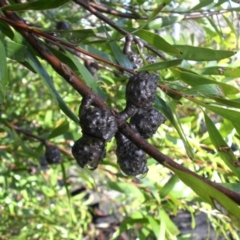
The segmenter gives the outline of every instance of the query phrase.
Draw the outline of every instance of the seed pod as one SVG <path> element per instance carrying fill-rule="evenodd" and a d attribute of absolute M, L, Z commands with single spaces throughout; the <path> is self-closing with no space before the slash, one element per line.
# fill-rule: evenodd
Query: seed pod
<path fill-rule="evenodd" d="M 97 107 L 91 108 L 92 107 L 84 109 L 80 115 L 80 125 L 82 128 L 82 132 L 90 136 L 102 139 L 105 141 L 110 141 L 111 139 L 115 134 L 117 130 L 117 124 L 114 116 L 111 115 L 109 111 Z"/>
<path fill-rule="evenodd" d="M 116 153 L 120 169 L 127 175 L 134 176 L 147 173 L 148 169 L 146 165 L 147 161 L 145 152 L 137 147 L 136 145 L 129 140 L 123 135 L 119 133 L 116 134 L 117 148 Z"/>
<path fill-rule="evenodd" d="M 148 72 L 140 72 L 130 77 L 130 78 L 127 84 L 126 89 L 126 94 L 127 104 L 132 104 L 138 107 L 139 108 L 146 108 L 150 106 L 151 106 L 155 99 L 155 96 L 157 88 L 158 76 L 153 74 L 149 74 Z"/>
<path fill-rule="evenodd" d="M 129 52 L 126 53 L 126 54 L 130 62 L 132 63 L 133 69 L 137 69 L 143 67 L 144 63 L 144 62 L 141 55 L 131 51 Z M 145 56 L 146 61 L 148 64 L 152 64 L 157 62 L 157 58 L 151 55 L 143 55 L 144 58 Z"/>
<path fill-rule="evenodd" d="M 132 63 L 133 69 L 137 69 L 142 67 L 143 65 L 143 61 L 140 54 L 138 54 L 134 52 L 127 52 L 126 54 L 130 62 Z"/>
<path fill-rule="evenodd" d="M 139 109 L 137 113 L 131 118 L 130 123 L 132 125 L 134 125 L 137 131 L 142 137 L 146 139 L 152 137 L 152 136 L 157 130 L 160 125 L 166 121 L 166 118 L 155 109 L 156 108 L 151 107 L 150 108 L 144 109 Z"/>
<path fill-rule="evenodd" d="M 147 60 L 148 64 L 152 64 L 157 62 L 159 60 L 157 58 L 151 55 L 147 55 L 145 56 L 146 58 L 146 62 Z"/>
<path fill-rule="evenodd" d="M 55 164 L 60 162 L 61 161 L 61 157 L 59 149 L 55 146 L 46 145 L 45 156 L 45 157 L 47 161 L 47 163 L 51 164 Z"/>
<path fill-rule="evenodd" d="M 72 153 L 74 157 L 78 163 L 82 168 L 86 165 L 92 170 L 96 169 L 98 165 L 103 159 L 105 156 L 105 142 L 99 139 L 90 137 L 85 135 L 83 135 L 83 137 L 77 140 L 74 144 L 72 148 Z"/>

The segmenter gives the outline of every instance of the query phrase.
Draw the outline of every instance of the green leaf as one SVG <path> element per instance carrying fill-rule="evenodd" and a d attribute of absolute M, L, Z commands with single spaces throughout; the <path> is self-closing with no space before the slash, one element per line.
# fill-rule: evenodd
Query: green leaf
<path fill-rule="evenodd" d="M 171 177 L 163 187 L 161 190 L 160 194 L 161 198 L 163 198 L 169 194 L 172 190 L 176 184 L 179 180 L 179 178 L 175 175 L 171 176 Z"/>
<path fill-rule="evenodd" d="M 221 105 L 227 106 L 233 108 L 239 108 L 240 110 L 240 101 L 234 100 L 236 99 L 230 100 L 223 98 L 216 97 L 212 97 L 210 98 L 216 101 L 216 102 L 221 103 Z"/>
<path fill-rule="evenodd" d="M 144 201 L 145 198 L 144 195 L 136 186 L 123 182 L 108 181 L 107 183 L 108 187 L 109 187 L 114 190 L 121 192 L 127 195 L 128 197 L 131 196 L 139 200 L 140 201 Z"/>
<path fill-rule="evenodd" d="M 28 3 L 14 4 L 0 8 L 2 10 L 23 11 L 21 10 L 43 10 L 57 8 L 70 1 L 68 0 L 50 0 L 52 1 L 46 0 L 39 0 L 37 1 L 36 1 Z"/>
<path fill-rule="evenodd" d="M 223 67 L 213 66 L 215 67 L 202 68 L 200 71 L 201 74 L 206 75 L 222 75 L 228 77 L 235 78 L 240 77 L 240 69 L 239 67 L 237 68 Z"/>
<path fill-rule="evenodd" d="M 4 44 L 6 51 L 6 53 L 7 57 L 13 60 L 20 62 L 24 62 L 25 60 L 26 53 L 27 51 L 27 47 L 21 44 L 6 40 L 5 39 Z"/>
<path fill-rule="evenodd" d="M 201 85 L 210 84 L 215 84 L 220 86 L 222 90 L 225 95 L 231 95 L 237 93 L 239 93 L 239 90 L 236 88 L 230 85 L 224 83 L 218 82 L 215 81 L 197 74 L 189 71 L 185 69 L 176 67 L 174 68 L 170 68 L 173 74 L 181 80 L 193 87 Z"/>
<path fill-rule="evenodd" d="M 181 56 L 181 52 L 181 51 L 176 48 L 175 47 L 171 45 L 161 37 L 159 35 L 146 30 L 140 30 L 134 33 L 136 35 L 147 42 L 151 45 L 157 48 L 157 49 L 170 54 L 174 55 Z M 183 57 L 179 57 L 181 58 Z"/>
<path fill-rule="evenodd" d="M 26 55 L 26 59 L 27 58 L 29 63 L 32 67 L 42 78 L 49 91 L 58 104 L 61 110 L 71 119 L 76 123 L 78 124 L 78 119 L 72 112 L 60 96 L 56 90 L 53 84 L 52 80 L 41 64 L 36 57 L 32 52 L 33 51 L 28 51 Z"/>
<path fill-rule="evenodd" d="M 126 68 L 132 69 L 133 67 L 131 63 L 125 54 L 123 54 L 121 50 L 118 45 L 117 45 L 115 41 L 111 41 L 113 42 L 110 42 L 110 46 L 113 54 L 117 61 L 120 65 Z"/>
<path fill-rule="evenodd" d="M 182 91 L 184 93 L 193 95 L 197 94 L 198 95 L 199 93 L 205 95 L 205 96 L 209 96 L 224 97 L 224 93 L 222 91 L 221 87 L 219 85 L 215 84 L 203 84 L 205 85 L 201 85 L 193 87 L 190 89 Z"/>
<path fill-rule="evenodd" d="M 0 83 L 3 82 L 4 77 L 5 77 L 7 66 L 6 58 L 6 54 L 3 41 L 2 42 L 2 38 L 0 38 L 0 51 L 1 55 L 0 60 Z"/>
<path fill-rule="evenodd" d="M 157 239 L 159 235 L 160 227 L 159 229 L 160 224 L 159 222 L 155 220 L 155 218 L 149 215 L 150 216 L 146 216 L 147 220 L 148 218 L 149 226 L 152 228 L 150 228 L 153 232 L 156 238 Z"/>
<path fill-rule="evenodd" d="M 240 184 L 238 183 L 217 183 L 220 185 L 224 187 L 237 193 L 240 194 Z"/>
<path fill-rule="evenodd" d="M 177 236 L 180 232 L 179 230 L 173 222 L 169 217 L 169 216 L 163 208 L 162 207 L 160 214 L 161 223 L 163 221 L 166 226 L 166 229 L 169 235 L 170 234 L 173 236 Z"/>
<path fill-rule="evenodd" d="M 150 29 L 154 29 L 158 30 L 162 28 L 173 24 L 179 22 L 183 19 L 184 19 L 184 16 L 182 15 L 178 15 L 180 16 L 171 16 L 158 18 L 152 21 L 148 24 L 148 26 Z"/>
<path fill-rule="evenodd" d="M 239 112 L 229 109 L 217 107 L 202 103 L 203 102 L 192 99 L 193 102 L 195 102 L 200 105 L 218 114 L 224 118 L 225 118 L 231 121 L 234 126 L 235 126 L 236 130 L 240 133 L 239 128 L 240 130 L 240 121 L 239 123 L 240 116 L 240 112 Z"/>
<path fill-rule="evenodd" d="M 157 96 L 156 101 L 157 108 L 162 112 L 175 128 L 177 131 L 183 142 L 187 153 L 190 158 L 192 159 L 194 158 L 194 154 L 193 153 L 192 148 L 187 140 L 185 135 L 184 134 L 182 130 L 181 125 L 178 121 L 178 118 L 177 118 L 173 115 L 174 109 L 171 109 L 167 103 L 164 100 Z"/>
<path fill-rule="evenodd" d="M 147 25 L 155 18 L 156 18 L 156 16 L 160 13 L 167 3 L 162 3 L 164 4 L 158 4 L 157 6 L 146 21 L 145 21 L 143 25 L 142 25 L 138 28 L 139 30 L 143 28 Z"/>
<path fill-rule="evenodd" d="M 62 122 L 54 129 L 53 130 L 48 137 L 48 139 L 54 138 L 60 135 L 64 134 L 68 131 L 69 127 L 69 122 L 66 120 Z"/>
<path fill-rule="evenodd" d="M 228 216 L 240 229 L 240 209 L 237 203 L 235 202 L 223 193 L 218 190 L 214 187 L 210 185 L 202 179 L 199 178 L 187 172 L 178 169 L 172 166 L 167 165 L 168 169 L 169 168 L 188 186 L 199 196 L 205 201 L 221 212 L 225 215 Z M 240 200 L 240 196 L 239 194 L 239 198 Z"/>
<path fill-rule="evenodd" d="M 70 42 L 74 44 L 77 44 L 90 37 L 96 36 L 93 30 L 94 29 L 82 29 L 80 30 L 63 30 L 57 31 L 61 38 L 65 38 L 66 39 Z"/>
<path fill-rule="evenodd" d="M 0 31 L 4 34 L 11 39 L 13 39 L 14 35 L 13 31 L 12 30 L 9 25 L 5 22 L 4 21 L 0 21 Z"/>
<path fill-rule="evenodd" d="M 233 51 L 221 50 L 215 50 L 201 47 L 197 47 L 185 45 L 173 45 L 174 48 L 178 49 L 181 54 L 175 55 L 178 57 L 182 59 L 188 60 L 203 61 L 208 61 L 219 60 L 233 56 L 233 55 L 237 53 Z"/>
<path fill-rule="evenodd" d="M 194 7 L 190 10 L 194 11 L 200 9 L 204 7 L 208 6 L 208 8 L 213 7 L 214 6 L 214 2 L 213 1 L 205 0 L 201 0 L 200 3 L 199 3 Z"/>
<path fill-rule="evenodd" d="M 101 88 L 98 85 L 96 80 L 83 64 L 71 54 L 68 52 L 66 53 L 69 58 L 70 58 L 77 68 L 78 70 L 81 74 L 83 79 L 87 85 L 89 87 L 97 94 L 103 99 L 107 98 L 106 97 L 105 94 Z"/>
<path fill-rule="evenodd" d="M 235 163 L 238 163 L 238 161 L 231 149 L 224 140 L 219 132 L 216 127 L 204 111 L 204 113 L 205 121 L 209 135 L 211 141 L 217 150 L 220 156 L 224 161 L 225 163 L 240 180 L 240 164 L 239 166 Z"/>
<path fill-rule="evenodd" d="M 212 18 L 209 17 L 207 18 L 209 22 L 214 29 L 217 34 L 222 37 L 222 33 L 218 28 L 214 22 Z"/>
<path fill-rule="evenodd" d="M 147 65 L 148 66 L 144 66 L 138 69 L 138 71 L 155 71 L 164 69 L 175 66 L 181 64 L 182 60 L 177 59 L 175 60 L 166 61 L 162 62 L 159 62 Z"/>
<path fill-rule="evenodd" d="M 2 102 L 6 94 L 6 90 L 9 82 L 8 73 L 7 69 L 6 54 L 3 42 L 1 36 L 0 38 L 0 51 L 1 55 L 0 60 L 0 103 Z"/>

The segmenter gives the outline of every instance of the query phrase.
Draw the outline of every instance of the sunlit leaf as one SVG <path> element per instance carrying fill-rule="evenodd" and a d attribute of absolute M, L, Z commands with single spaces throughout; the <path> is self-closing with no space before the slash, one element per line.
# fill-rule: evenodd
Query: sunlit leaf
<path fill-rule="evenodd" d="M 152 21 L 148 24 L 148 26 L 150 29 L 154 29 L 158 30 L 162 28 L 173 24 L 177 22 L 179 22 L 185 17 L 182 15 L 178 15 L 180 16 L 170 16 L 166 17 L 158 18 Z"/>
<path fill-rule="evenodd" d="M 97 83 L 97 81 L 87 69 L 81 62 L 69 53 L 67 53 L 67 56 L 73 61 L 80 73 L 81 73 L 82 77 L 88 86 L 89 87 L 97 94 L 102 98 L 105 99 L 105 95 L 103 91 L 99 86 Z"/>
<path fill-rule="evenodd" d="M 58 125 L 60 126 L 58 126 L 54 129 L 53 130 L 48 137 L 48 139 L 50 139 L 63 134 L 67 132 L 69 128 L 69 122 L 67 121 L 63 121 L 63 122 Z"/>
<path fill-rule="evenodd" d="M 176 77 L 193 87 L 201 85 L 209 84 L 213 84 L 218 85 L 220 86 L 222 90 L 225 95 L 229 95 L 234 94 L 239 92 L 240 91 L 236 88 L 230 85 L 220 82 L 218 82 L 200 75 L 199 74 L 195 74 L 184 69 L 175 67 L 176 68 L 170 68 L 170 69 Z"/>
<path fill-rule="evenodd" d="M 233 55 L 237 53 L 233 51 L 221 50 L 215 50 L 207 48 L 190 46 L 184 45 L 172 45 L 182 53 L 177 55 L 175 55 L 179 58 L 185 59 L 186 60 L 205 61 L 219 60 L 233 56 Z"/>
<path fill-rule="evenodd" d="M 216 127 L 204 111 L 205 121 L 209 135 L 211 141 L 217 150 L 220 156 L 224 161 L 225 163 L 240 180 L 240 164 L 238 167 L 238 161 L 231 149 L 224 140 L 219 132 Z"/>
<path fill-rule="evenodd" d="M 27 51 L 27 58 L 29 63 L 32 67 L 42 78 L 43 79 L 46 86 L 53 97 L 55 99 L 59 105 L 60 109 L 71 119 L 75 122 L 78 123 L 78 119 L 67 106 L 63 99 L 61 98 L 59 94 L 56 90 L 53 84 L 52 80 L 33 53 L 29 51 L 28 53 Z"/>
<path fill-rule="evenodd" d="M 147 65 L 148 66 L 144 66 L 138 69 L 138 71 L 155 71 L 160 70 L 171 67 L 181 64 L 182 60 L 180 60 L 176 59 L 178 60 L 173 60 L 161 62 L 159 62 Z"/>
<path fill-rule="evenodd" d="M 207 202 L 215 208 L 222 212 L 223 214 L 228 216 L 236 225 L 236 226 L 240 227 L 240 208 L 236 202 L 235 202 L 224 194 L 204 181 L 186 172 L 184 172 L 172 166 L 168 166 L 171 170 L 175 172 L 180 179 L 187 185 L 199 196 L 205 201 Z M 239 196 L 239 201 L 240 199 L 240 194 Z M 237 193 L 234 194 L 237 195 Z"/>
<path fill-rule="evenodd" d="M 164 52 L 169 53 L 171 54 L 180 56 L 181 54 L 181 50 L 179 50 L 173 46 L 171 45 L 165 40 L 157 34 L 151 32 L 146 30 L 140 30 L 134 33 L 134 34 L 141 38 L 150 44 L 158 49 L 163 51 Z"/>
<path fill-rule="evenodd" d="M 196 94 L 202 94 L 208 96 L 224 97 L 224 93 L 222 91 L 221 87 L 219 85 L 215 84 L 202 84 L 204 85 L 200 85 L 192 87 L 191 89 L 182 91 L 183 92 L 187 94 L 195 95 Z"/>
<path fill-rule="evenodd" d="M 237 68 L 223 67 L 213 66 L 215 67 L 202 68 L 200 71 L 201 74 L 206 75 L 222 75 L 228 77 L 237 78 L 235 77 L 240 77 L 240 69 L 239 67 Z"/>
<path fill-rule="evenodd" d="M 157 107 L 166 117 L 171 123 L 174 126 L 182 140 L 183 140 L 184 145 L 187 153 L 190 158 L 193 159 L 194 155 L 191 147 L 188 141 L 187 140 L 185 135 L 182 130 L 181 125 L 178 121 L 178 120 L 173 114 L 173 109 L 171 109 L 165 101 L 158 97 L 157 98 L 157 102 L 156 100 Z"/>

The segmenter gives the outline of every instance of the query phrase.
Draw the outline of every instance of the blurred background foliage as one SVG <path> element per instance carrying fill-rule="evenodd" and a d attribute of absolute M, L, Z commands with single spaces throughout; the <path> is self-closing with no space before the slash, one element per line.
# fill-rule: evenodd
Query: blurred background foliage
<path fill-rule="evenodd" d="M 29 59 L 21 61 L 17 52 L 10 57 L 7 52 L 8 84 L 1 87 L 0 124 L 0 221 L 0 239 L 7 239 L 239 239 L 239 231 L 225 215 L 214 209 L 200 198 L 168 169 L 158 164 L 153 158 L 148 159 L 149 172 L 143 179 L 124 176 L 117 166 L 115 153 L 116 145 L 114 140 L 107 144 L 107 156 L 95 172 L 78 167 L 70 153 L 73 142 L 81 137 L 81 130 L 73 117 L 66 116 L 63 111 L 63 105 L 57 98 L 56 92 L 69 109 L 77 116 L 81 98 L 46 62 L 39 58 L 40 63 L 49 78 L 36 73 L 29 64 Z M 169 53 L 174 49 L 163 50 L 165 46 L 155 42 L 148 32 L 158 35 L 174 47 L 181 49 L 179 45 L 201 47 L 213 49 L 212 53 L 206 53 L 201 49 L 185 48 L 183 51 L 186 55 L 178 67 L 172 69 L 169 64 L 160 73 L 160 84 L 176 90 L 175 94 L 158 89 L 155 107 L 162 111 L 164 101 L 175 117 L 175 127 L 169 119 L 159 129 L 149 142 L 159 150 L 192 171 L 215 182 L 235 184 L 235 191 L 239 191 L 239 179 L 227 166 L 222 157 L 215 148 L 214 139 L 216 131 L 210 139 L 205 120 L 204 113 L 210 118 L 238 161 L 240 160 L 239 145 L 240 145 L 239 124 L 228 110 L 233 110 L 239 113 L 240 105 L 239 91 L 240 77 L 239 65 L 240 61 L 238 50 L 239 44 L 239 15 L 240 5 L 235 1 L 222 0 L 212 1 L 163 1 L 167 5 L 161 9 L 162 1 L 128 0 L 130 1 L 98 1 L 101 6 L 136 15 L 134 19 L 106 14 L 117 25 L 125 29 L 133 29 L 142 28 L 142 38 L 155 47 L 159 46 L 167 60 L 174 60 L 176 55 Z M 88 51 L 116 63 L 120 60 L 113 49 L 123 51 L 124 39 L 120 33 L 72 1 L 57 8 L 32 10 L 29 6 L 16 13 L 33 26 L 45 32 L 55 33 L 59 37 Z M 97 91 L 110 107 L 120 111 L 125 108 L 125 86 L 129 76 L 100 61 L 94 81 L 84 75 L 84 61 L 56 45 L 51 45 L 51 50 L 62 60 L 65 56 L 65 61 L 83 78 L 88 86 Z M 45 157 L 45 139 L 61 150 L 61 163 L 49 164 Z M 15 37 L 10 38 L 3 29 L 0 35 L 4 42 L 18 42 L 19 35 L 12 29 Z M 62 31 L 55 30 L 58 21 L 64 21 L 70 24 L 70 30 Z M 225 109 L 226 116 L 207 107 L 212 105 Z M 208 78 L 200 87 L 194 82 L 198 76 Z M 56 91 L 52 95 L 49 86 L 51 80 Z M 223 50 L 218 57 L 214 57 L 214 50 Z M 12 4 L 35 1 L 8 1 Z M 80 62 L 80 66 L 73 62 L 74 57 Z M 149 65 L 151 71 L 158 69 L 160 65 L 155 68 Z M 1 20 L 0 30 L 5 26 Z M 138 20 L 137 16 L 146 17 Z M 20 44 L 28 46 L 25 41 Z M 134 44 L 134 51 L 138 51 Z M 215 85 L 221 83 L 226 85 Z"/>

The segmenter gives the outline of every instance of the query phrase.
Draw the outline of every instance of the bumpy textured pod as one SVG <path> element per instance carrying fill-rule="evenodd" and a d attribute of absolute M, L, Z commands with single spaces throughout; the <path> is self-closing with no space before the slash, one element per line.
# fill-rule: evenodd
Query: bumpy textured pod
<path fill-rule="evenodd" d="M 61 157 L 59 149 L 57 147 L 53 146 L 46 145 L 45 156 L 46 159 L 49 164 L 55 164 L 60 162 L 61 161 Z"/>
<path fill-rule="evenodd" d="M 80 125 L 82 128 L 82 132 L 90 136 L 102 139 L 106 141 L 109 141 L 115 134 L 117 130 L 117 124 L 114 116 L 111 115 L 109 111 L 97 107 L 91 108 L 91 107 L 83 110 L 80 116 Z"/>
<path fill-rule="evenodd" d="M 83 137 L 77 140 L 74 144 L 72 148 L 72 153 L 74 157 L 78 163 L 82 168 L 86 165 L 93 170 L 97 168 L 98 164 L 102 161 L 105 156 L 105 142 L 99 139 L 94 138 L 83 135 Z"/>
<path fill-rule="evenodd" d="M 142 58 L 141 55 L 134 52 L 127 52 L 126 54 L 130 62 L 132 63 L 133 69 L 137 69 L 143 67 L 144 63 Z M 149 55 L 144 55 L 145 58 L 148 64 L 156 63 L 157 62 L 157 58 L 153 56 Z"/>
<path fill-rule="evenodd" d="M 158 76 L 154 74 L 150 74 L 147 72 L 140 72 L 130 77 L 130 78 L 127 84 L 126 90 L 126 94 L 127 104 L 132 104 L 138 107 L 139 108 L 145 108 L 151 106 L 155 99 L 155 96 L 157 88 Z"/>
<path fill-rule="evenodd" d="M 166 118 L 155 109 L 156 108 L 151 107 L 150 108 L 144 109 L 139 109 L 137 113 L 131 118 L 130 122 L 131 126 L 133 124 L 135 127 L 137 131 L 142 137 L 146 139 L 152 137 L 152 136 L 157 130 L 160 125 L 166 121 Z"/>
<path fill-rule="evenodd" d="M 140 55 L 134 52 L 127 52 L 126 54 L 130 62 L 132 63 L 133 69 L 137 69 L 142 67 L 143 65 L 143 61 Z"/>
<path fill-rule="evenodd" d="M 159 60 L 157 58 L 151 55 L 146 55 L 146 62 L 147 60 L 148 64 L 152 64 L 157 62 Z"/>
<path fill-rule="evenodd" d="M 123 135 L 119 133 L 116 134 L 117 148 L 116 153 L 118 161 L 119 166 L 120 168 L 126 175 L 135 176 L 147 173 L 148 169 L 146 165 L 147 161 L 146 157 L 146 153 L 140 149 Z"/>

